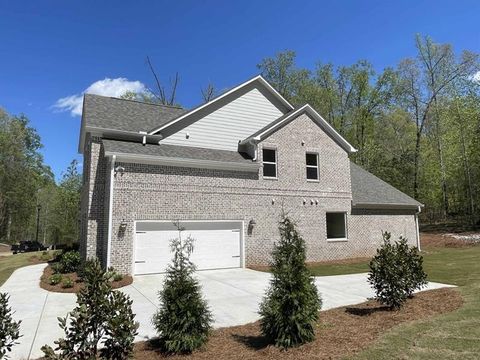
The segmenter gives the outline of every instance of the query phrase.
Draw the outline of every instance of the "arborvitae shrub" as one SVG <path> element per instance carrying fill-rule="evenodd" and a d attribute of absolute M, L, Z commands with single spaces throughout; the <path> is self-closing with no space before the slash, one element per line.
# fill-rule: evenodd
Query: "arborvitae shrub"
<path fill-rule="evenodd" d="M 306 266 L 306 250 L 304 241 L 297 231 L 296 226 L 287 216 L 283 216 L 279 226 L 280 234 L 280 240 L 275 245 L 272 255 L 271 271 L 272 277 L 269 288 L 260 306 L 261 328 L 264 335 L 278 347 L 287 348 L 300 345 L 315 339 L 315 326 L 321 306 L 321 299 L 318 293 L 314 280 Z"/>
<path fill-rule="evenodd" d="M 162 349 L 165 353 L 178 354 L 190 353 L 206 343 L 211 329 L 212 316 L 206 302 L 202 296 L 200 283 L 194 277 L 195 265 L 190 261 L 194 240 L 190 235 L 183 239 L 182 234 L 184 230 L 177 221 L 178 238 L 172 240 L 171 245 L 173 256 L 172 262 L 168 267 L 162 290 L 159 292 L 160 306 L 152 321 L 157 331 Z"/>

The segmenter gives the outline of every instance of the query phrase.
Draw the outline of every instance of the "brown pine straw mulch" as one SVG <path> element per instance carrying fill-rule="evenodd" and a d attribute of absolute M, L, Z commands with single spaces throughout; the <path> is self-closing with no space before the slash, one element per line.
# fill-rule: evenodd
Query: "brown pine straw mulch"
<path fill-rule="evenodd" d="M 58 283 L 60 284 L 52 285 L 50 284 L 49 279 L 54 273 L 52 266 L 48 265 L 44 270 L 43 274 L 40 280 L 40 287 L 48 291 L 54 292 L 67 293 L 78 293 L 84 285 L 81 279 L 76 272 L 72 273 L 62 274 L 63 279 L 64 278 L 68 277 L 72 279 L 74 285 L 70 288 L 62 288 L 62 282 Z M 133 282 L 133 277 L 124 275 L 121 281 L 112 281 L 112 288 L 115 289 L 123 287 L 129 285 Z"/>
<path fill-rule="evenodd" d="M 171 359 L 191 360 L 196 359 L 220 359 L 224 360 L 237 359 L 338 359 L 358 353 L 373 343 L 386 331 L 399 324 L 427 318 L 456 310 L 463 304 L 463 299 L 457 290 L 448 288 L 422 292 L 407 301 L 406 305 L 399 311 L 390 311 L 372 300 L 362 304 L 328 310 L 320 313 L 320 318 L 316 332 L 316 339 L 312 342 L 299 347 L 283 351 L 270 345 L 261 335 L 258 322 L 245 325 L 215 330 L 205 348 L 190 355 L 178 356 L 167 356 Z M 143 360 L 156 359 L 167 357 L 158 351 L 154 341 L 136 343 L 134 358 Z"/>

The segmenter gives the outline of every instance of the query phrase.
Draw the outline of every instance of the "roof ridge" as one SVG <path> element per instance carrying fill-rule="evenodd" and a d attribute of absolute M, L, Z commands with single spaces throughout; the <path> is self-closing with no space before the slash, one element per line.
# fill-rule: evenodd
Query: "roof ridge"
<path fill-rule="evenodd" d="M 89 96 L 95 96 L 104 98 L 108 98 L 116 100 L 132 102 L 148 105 L 150 105 L 162 107 L 179 109 L 188 111 L 188 109 L 186 109 L 180 106 L 172 105 L 161 104 L 153 103 L 137 100 L 120 98 L 118 97 L 101 95 L 89 93 L 85 93 L 84 96 L 88 95 Z"/>

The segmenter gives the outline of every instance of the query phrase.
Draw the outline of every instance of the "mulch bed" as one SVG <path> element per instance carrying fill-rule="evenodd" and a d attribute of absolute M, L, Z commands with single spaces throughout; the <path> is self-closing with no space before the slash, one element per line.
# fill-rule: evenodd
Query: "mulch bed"
<path fill-rule="evenodd" d="M 388 330 L 399 324 L 424 319 L 458 309 L 463 303 L 462 297 L 456 289 L 448 288 L 422 292 L 407 301 L 406 305 L 399 311 L 390 311 L 373 300 L 362 304 L 329 310 L 320 313 L 320 318 L 316 332 L 316 338 L 313 342 L 300 347 L 283 351 L 269 344 L 261 335 L 258 322 L 236 327 L 225 328 L 213 331 L 211 338 L 205 348 L 187 356 L 168 356 L 168 358 L 188 360 L 199 359 L 227 359 L 339 359 L 359 352 L 369 346 Z M 167 357 L 158 351 L 154 341 L 136 343 L 134 358 L 147 360 Z"/>
<path fill-rule="evenodd" d="M 67 293 L 76 293 L 80 291 L 84 285 L 81 279 L 75 272 L 73 273 L 62 274 L 62 277 L 68 277 L 72 279 L 74 285 L 70 288 L 63 288 L 61 282 L 56 285 L 50 285 L 49 279 L 54 273 L 52 266 L 48 265 L 44 270 L 43 274 L 40 280 L 40 287 L 48 291 L 54 292 Z M 117 289 L 129 285 L 133 282 L 133 278 L 130 276 L 123 276 L 122 281 L 112 281 L 112 288 Z"/>

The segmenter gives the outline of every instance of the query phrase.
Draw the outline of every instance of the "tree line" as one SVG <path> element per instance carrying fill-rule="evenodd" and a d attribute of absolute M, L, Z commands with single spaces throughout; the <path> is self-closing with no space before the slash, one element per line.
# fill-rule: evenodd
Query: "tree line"
<path fill-rule="evenodd" d="M 81 182 L 77 161 L 73 160 L 62 176 L 60 182 L 56 183 L 52 171 L 44 162 L 43 156 L 40 152 L 42 145 L 40 137 L 36 130 L 30 126 L 28 118 L 23 115 L 17 116 L 10 115 L 4 110 L 0 108 L 0 242 L 9 244 L 27 240 L 35 240 L 48 244 L 69 244 L 78 241 L 78 220 Z"/>
<path fill-rule="evenodd" d="M 453 220 L 471 224 L 479 222 L 480 188 L 480 69 L 478 54 L 468 51 L 457 54 L 451 45 L 436 43 L 430 37 L 417 35 L 415 39 L 417 56 L 401 60 L 398 65 L 379 72 L 366 60 L 361 60 L 350 66 L 335 66 L 331 64 L 318 63 L 314 69 L 299 68 L 295 62 L 296 56 L 294 51 L 284 51 L 261 61 L 258 66 L 265 78 L 284 96 L 297 107 L 308 102 L 343 136 L 359 151 L 351 157 L 353 161 L 426 205 L 424 211 L 424 220 L 435 221 Z"/>
<path fill-rule="evenodd" d="M 285 97 L 296 106 L 309 103 L 343 136 L 359 151 L 351 157 L 354 162 L 425 204 L 424 221 L 451 221 L 472 225 L 480 222 L 480 75 L 479 55 L 469 51 L 456 54 L 451 44 L 436 43 L 428 37 L 416 36 L 415 41 L 417 56 L 401 60 L 396 67 L 387 68 L 379 73 L 366 59 L 349 66 L 336 66 L 330 63 L 319 63 L 312 69 L 297 67 L 295 51 L 285 51 L 264 59 L 257 65 L 263 76 Z M 0 108 L 0 242 L 12 243 L 24 240 L 37 240 L 51 244 L 78 242 L 81 178 L 75 159 L 66 170 L 58 184 L 40 152 L 42 145 L 39 135 L 24 115 L 14 116 Z M 158 95 L 153 91 L 142 94 L 127 93 L 124 97 L 159 103 L 177 104 L 176 93 L 178 78 L 176 74 L 171 91 L 166 91 L 155 75 Z M 205 102 L 209 102 L 216 92 L 215 87 L 210 84 L 202 93 Z M 153 75 L 155 71 L 149 62 Z"/>

